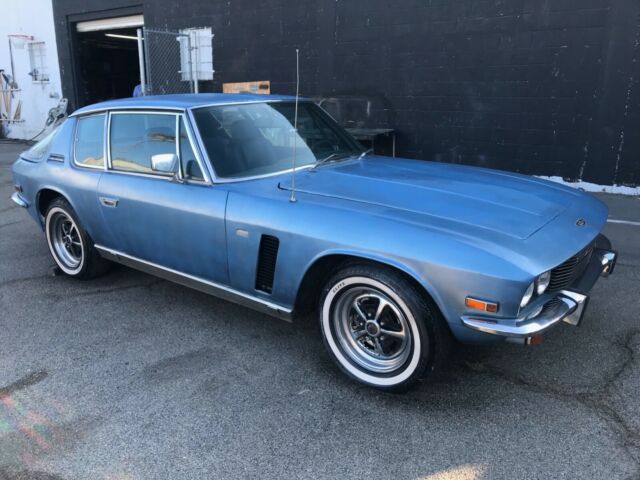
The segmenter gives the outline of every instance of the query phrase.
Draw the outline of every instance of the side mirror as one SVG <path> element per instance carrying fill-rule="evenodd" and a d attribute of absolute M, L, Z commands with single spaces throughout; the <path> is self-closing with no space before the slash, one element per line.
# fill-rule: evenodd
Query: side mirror
<path fill-rule="evenodd" d="M 156 172 L 165 173 L 176 173 L 178 169 L 178 164 L 179 160 L 177 155 L 172 153 L 168 153 L 164 154 L 156 154 L 151 157 L 151 169 Z"/>

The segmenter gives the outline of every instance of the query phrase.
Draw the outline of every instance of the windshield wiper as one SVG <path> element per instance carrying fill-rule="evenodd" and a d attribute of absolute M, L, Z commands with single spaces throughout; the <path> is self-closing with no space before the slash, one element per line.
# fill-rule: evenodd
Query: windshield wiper
<path fill-rule="evenodd" d="M 335 161 L 340 159 L 349 158 L 356 156 L 352 153 L 342 152 L 335 152 L 322 159 L 317 160 L 314 168 L 320 165 L 331 161 Z"/>
<path fill-rule="evenodd" d="M 370 148 L 364 151 L 359 155 L 358 159 L 362 159 L 363 158 L 370 153 L 373 153 L 373 148 Z"/>

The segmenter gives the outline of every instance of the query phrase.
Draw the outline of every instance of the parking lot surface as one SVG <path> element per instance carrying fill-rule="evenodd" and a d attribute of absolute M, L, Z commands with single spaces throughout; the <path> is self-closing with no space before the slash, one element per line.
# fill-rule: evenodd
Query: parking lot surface
<path fill-rule="evenodd" d="M 278 478 L 509 479 L 520 478 L 623 479 L 640 477 L 640 327 L 638 320 L 640 289 L 640 222 L 640 199 L 601 195 L 610 206 L 610 218 L 632 223 L 608 223 L 605 231 L 621 255 L 614 275 L 597 283 L 583 323 L 578 329 L 563 325 L 549 334 L 541 346 L 458 347 L 449 370 L 404 395 L 385 394 L 353 383 L 340 373 L 325 353 L 314 316 L 292 325 L 121 266 L 99 279 L 83 282 L 48 274 L 52 261 L 42 233 L 26 212 L 9 201 L 13 187 L 9 166 L 24 145 L 0 143 L 0 480 Z"/>

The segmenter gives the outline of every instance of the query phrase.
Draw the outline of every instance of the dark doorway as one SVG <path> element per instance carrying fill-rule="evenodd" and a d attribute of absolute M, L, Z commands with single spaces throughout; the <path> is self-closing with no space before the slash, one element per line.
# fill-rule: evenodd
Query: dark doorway
<path fill-rule="evenodd" d="M 135 88 L 140 82 L 138 47 L 135 28 L 104 30 L 92 32 L 78 33 L 78 90 L 80 106 L 110 99 L 131 97 Z"/>

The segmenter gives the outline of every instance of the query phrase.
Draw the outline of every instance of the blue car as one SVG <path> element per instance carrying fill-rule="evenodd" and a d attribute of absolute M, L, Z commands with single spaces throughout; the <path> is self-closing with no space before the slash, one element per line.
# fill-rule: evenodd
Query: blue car
<path fill-rule="evenodd" d="M 539 343 L 542 333 L 561 323 L 580 324 L 594 282 L 612 272 L 617 258 L 602 230 L 607 219 L 607 206 L 588 194 L 528 176 L 473 167 L 379 156 L 369 153 L 314 102 L 282 96 L 203 94 L 132 98 L 99 103 L 76 111 L 57 129 L 13 163 L 14 199 L 43 228 L 51 254 L 60 270 L 73 278 L 88 279 L 104 273 L 115 261 L 288 320 L 317 309 L 321 335 L 331 357 L 346 374 L 364 384 L 386 390 L 404 390 L 421 377 L 442 365 L 454 340 L 465 343 Z"/>

